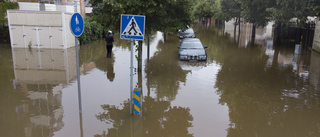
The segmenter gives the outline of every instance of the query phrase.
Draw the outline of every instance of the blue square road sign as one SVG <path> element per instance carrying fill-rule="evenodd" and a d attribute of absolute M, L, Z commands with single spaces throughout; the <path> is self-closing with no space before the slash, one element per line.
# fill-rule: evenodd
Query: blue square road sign
<path fill-rule="evenodd" d="M 120 38 L 123 39 L 129 39 L 142 40 L 144 39 L 145 27 L 145 16 L 135 15 L 123 15 L 125 14 L 121 15 L 120 35 Z"/>

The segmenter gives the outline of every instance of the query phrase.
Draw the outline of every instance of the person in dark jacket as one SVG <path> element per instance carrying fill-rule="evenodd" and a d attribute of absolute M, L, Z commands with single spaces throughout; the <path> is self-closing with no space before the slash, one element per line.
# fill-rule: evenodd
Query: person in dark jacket
<path fill-rule="evenodd" d="M 105 37 L 106 43 L 107 53 L 107 57 L 110 58 L 111 58 L 111 56 L 113 45 L 114 39 L 112 33 L 113 32 L 109 30 L 107 35 Z"/>

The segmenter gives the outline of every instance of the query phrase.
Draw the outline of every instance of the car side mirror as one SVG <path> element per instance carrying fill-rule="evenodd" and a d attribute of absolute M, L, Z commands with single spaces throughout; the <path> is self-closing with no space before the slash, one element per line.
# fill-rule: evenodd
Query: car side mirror
<path fill-rule="evenodd" d="M 176 47 L 179 49 L 180 47 L 181 46 Z"/>
<path fill-rule="evenodd" d="M 204 48 L 208 48 L 208 46 L 204 46 Z"/>

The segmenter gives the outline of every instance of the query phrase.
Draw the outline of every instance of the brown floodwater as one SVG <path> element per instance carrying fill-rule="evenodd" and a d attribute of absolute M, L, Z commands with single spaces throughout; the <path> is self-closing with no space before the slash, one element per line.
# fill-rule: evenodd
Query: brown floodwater
<path fill-rule="evenodd" d="M 293 44 L 274 46 L 267 29 L 258 30 L 256 44 L 250 46 L 250 25 L 246 31 L 246 25 L 242 26 L 241 35 L 235 37 L 232 26 L 219 27 L 193 24 L 197 36 L 207 48 L 208 60 L 204 62 L 187 62 L 178 60 L 178 46 L 180 41 L 176 35 L 166 35 L 166 41 L 162 32 L 155 32 L 150 38 L 150 60 L 147 62 L 147 53 L 146 38 L 143 44 L 142 63 L 142 71 L 137 73 L 138 63 L 134 57 L 134 67 L 133 86 L 142 89 L 142 117 L 134 117 L 130 115 L 130 40 L 119 40 L 119 35 L 115 35 L 115 40 L 112 58 L 106 58 L 105 42 L 103 39 L 80 47 L 79 53 L 80 67 L 81 102 L 78 101 L 78 95 L 75 48 L 62 50 L 40 49 L 16 49 L 0 48 L 0 137 L 7 137 L 137 137 L 235 137 L 320 137 L 320 54 L 303 48 L 300 54 L 296 54 Z M 82 103 L 82 114 L 79 113 L 79 103 Z"/>

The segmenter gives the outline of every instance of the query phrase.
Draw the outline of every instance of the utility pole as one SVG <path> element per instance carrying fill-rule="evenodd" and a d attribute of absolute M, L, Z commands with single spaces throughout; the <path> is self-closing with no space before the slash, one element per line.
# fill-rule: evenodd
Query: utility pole
<path fill-rule="evenodd" d="M 82 17 L 85 18 L 85 4 L 84 0 L 79 0 L 75 0 L 73 1 L 74 3 L 75 8 L 73 9 L 77 9 L 78 3 L 78 1 L 80 2 L 80 10 L 79 15 L 80 13 Z M 79 12 L 77 10 L 74 12 Z"/>
<path fill-rule="evenodd" d="M 84 0 L 80 0 L 80 13 L 83 18 L 85 18 L 85 4 Z"/>

